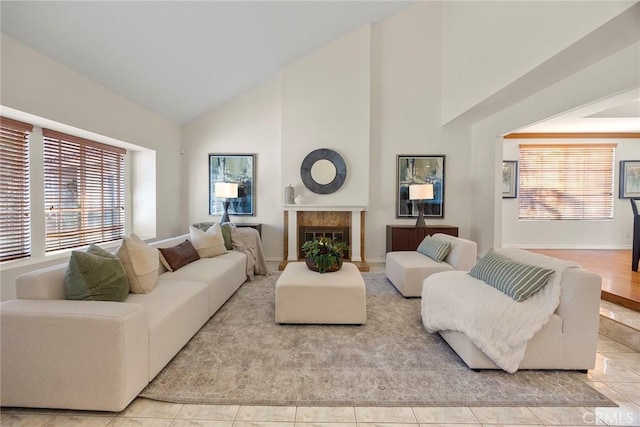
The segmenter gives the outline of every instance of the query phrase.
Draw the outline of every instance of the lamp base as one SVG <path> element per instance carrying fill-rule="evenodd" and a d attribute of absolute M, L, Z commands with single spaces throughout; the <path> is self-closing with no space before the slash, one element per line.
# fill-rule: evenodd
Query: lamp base
<path fill-rule="evenodd" d="M 418 228 L 426 228 L 426 224 L 424 218 L 424 206 L 422 203 L 418 203 L 418 208 L 419 214 L 416 223 L 415 227 Z"/>
<path fill-rule="evenodd" d="M 222 204 L 224 209 L 224 213 L 220 221 L 222 225 L 222 223 L 231 222 L 228 213 L 228 209 L 230 202 L 227 200 L 226 200 L 222 202 Z"/>

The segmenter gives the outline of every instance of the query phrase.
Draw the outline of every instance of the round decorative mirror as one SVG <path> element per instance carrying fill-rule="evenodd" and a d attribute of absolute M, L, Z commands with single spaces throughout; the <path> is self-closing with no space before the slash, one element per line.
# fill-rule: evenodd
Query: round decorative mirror
<path fill-rule="evenodd" d="M 311 176 L 313 180 L 317 183 L 322 185 L 326 185 L 330 183 L 334 180 L 337 173 L 336 167 L 334 165 L 330 160 L 322 159 L 317 161 L 312 165 L 311 170 Z"/>
<path fill-rule="evenodd" d="M 311 191 L 318 194 L 329 194 L 335 192 L 343 185 L 346 178 L 346 165 L 343 158 L 335 151 L 330 149 L 317 149 L 308 154 L 302 162 L 301 171 L 301 177 L 304 184 Z"/>

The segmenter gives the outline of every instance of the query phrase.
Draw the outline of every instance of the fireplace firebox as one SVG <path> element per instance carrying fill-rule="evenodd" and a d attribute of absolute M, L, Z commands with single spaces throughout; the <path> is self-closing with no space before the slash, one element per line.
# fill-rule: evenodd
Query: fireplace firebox
<path fill-rule="evenodd" d="M 344 260 L 353 263 L 362 271 L 370 271 L 364 256 L 365 240 L 365 206 L 339 206 L 295 205 L 293 206 L 285 206 L 284 211 L 283 261 L 279 265 L 279 270 L 284 270 L 288 262 L 300 261 L 304 259 L 301 249 L 303 243 L 316 237 L 324 236 L 344 242 L 348 245 L 348 250 L 344 255 Z"/>
<path fill-rule="evenodd" d="M 349 245 L 349 236 L 350 232 L 349 227 L 316 226 L 301 226 L 299 229 L 299 234 L 298 241 L 300 244 L 298 250 L 298 256 L 299 260 L 304 258 L 301 247 L 304 242 L 316 239 L 322 237 L 333 239 L 336 241 L 346 243 L 344 244 Z M 350 259 L 350 251 L 348 248 L 344 253 L 343 258 L 347 260 Z"/>

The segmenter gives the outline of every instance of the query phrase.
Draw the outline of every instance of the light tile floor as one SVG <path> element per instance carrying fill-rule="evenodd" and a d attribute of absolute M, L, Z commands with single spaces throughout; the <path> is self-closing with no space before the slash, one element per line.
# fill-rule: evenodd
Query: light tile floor
<path fill-rule="evenodd" d="M 0 426 L 51 427 L 57 426 L 118 427 L 130 426 L 159 427 L 339 427 L 470 426 L 511 426 L 520 425 L 575 426 L 603 425 L 616 426 L 640 426 L 640 353 L 601 334 L 599 338 L 596 367 L 585 376 L 585 381 L 619 405 L 619 407 L 345 407 L 287 407 L 177 404 L 150 400 L 141 398 L 135 400 L 122 412 L 114 413 L 12 408 L 1 408 Z M 633 325 L 640 320 L 640 315 L 623 311 L 625 316 Z M 606 304 L 606 311 L 615 312 L 617 306 Z"/>

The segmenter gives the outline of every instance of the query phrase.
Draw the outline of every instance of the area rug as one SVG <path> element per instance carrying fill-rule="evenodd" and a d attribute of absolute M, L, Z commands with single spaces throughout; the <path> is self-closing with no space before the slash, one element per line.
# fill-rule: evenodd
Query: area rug
<path fill-rule="evenodd" d="M 362 326 L 330 325 L 279 325 L 274 322 L 275 288 L 278 272 L 268 276 L 256 276 L 256 280 L 244 284 L 141 393 L 141 397 L 179 403 L 265 405 L 333 406 L 616 406 L 611 401 L 588 385 L 585 373 L 560 371 L 519 371 L 514 374 L 491 370 L 475 372 L 467 367 L 440 336 L 427 333 L 420 320 L 420 299 L 404 299 L 382 273 L 363 273 L 367 290 L 367 324 Z"/>

